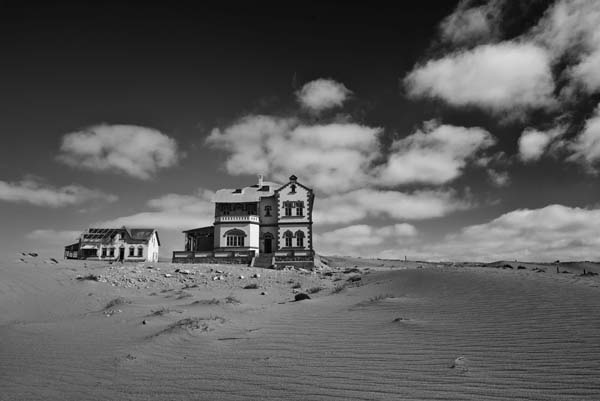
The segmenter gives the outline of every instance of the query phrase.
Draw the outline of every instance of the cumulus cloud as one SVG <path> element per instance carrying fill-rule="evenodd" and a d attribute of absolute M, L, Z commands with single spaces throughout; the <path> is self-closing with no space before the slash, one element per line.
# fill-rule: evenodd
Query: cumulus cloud
<path fill-rule="evenodd" d="M 150 210 L 116 218 L 108 221 L 100 222 L 94 225 L 104 227 L 113 227 L 130 226 L 160 228 L 170 230 L 178 230 L 195 228 L 201 226 L 211 225 L 214 219 L 214 204 L 211 202 L 215 192 L 200 189 L 194 194 L 189 195 L 183 194 L 167 194 L 157 198 L 149 200 L 146 205 Z"/>
<path fill-rule="evenodd" d="M 600 105 L 598 105 L 591 117 L 587 119 L 583 129 L 573 141 L 573 142 L 568 145 L 572 153 L 570 160 L 579 162 L 590 168 L 590 170 L 595 171 L 595 166 L 600 160 Z"/>
<path fill-rule="evenodd" d="M 440 24 L 440 29 L 441 39 L 446 42 L 457 44 L 465 44 L 485 42 L 495 38 L 499 35 L 498 31 L 499 27 L 498 21 L 501 17 L 501 13 L 504 2 L 503 0 L 493 0 L 479 6 L 471 7 L 472 1 L 468 0 L 461 0 L 453 13 L 446 17 Z"/>
<path fill-rule="evenodd" d="M 175 140 L 155 129 L 132 125 L 111 125 L 103 124 L 90 127 L 83 130 L 67 134 L 63 137 L 58 160 L 68 165 L 95 171 L 111 171 L 120 173 L 144 180 L 149 179 L 160 169 L 170 167 L 176 164 L 180 157 Z"/>
<path fill-rule="evenodd" d="M 96 189 L 91 189 L 78 185 L 74 184 L 61 187 L 55 187 L 44 183 L 39 180 L 31 178 L 27 178 L 18 182 L 14 182 L 0 181 L 0 200 L 16 203 L 25 203 L 37 206 L 59 207 L 82 204 L 87 202 L 96 201 L 113 202 L 117 200 L 117 196 L 105 193 Z"/>
<path fill-rule="evenodd" d="M 342 84 L 331 79 L 319 79 L 306 83 L 301 89 L 296 92 L 297 100 L 303 107 L 316 112 L 336 107 L 340 107 L 348 98 L 353 93 Z"/>
<path fill-rule="evenodd" d="M 382 130 L 353 123 L 334 123 L 319 125 L 307 125 L 294 118 L 281 118 L 263 115 L 252 115 L 242 118 L 224 129 L 214 128 L 207 139 L 207 143 L 230 153 L 225 165 L 228 172 L 235 175 L 248 174 L 264 174 L 283 182 L 290 174 L 295 173 L 302 176 L 302 180 L 316 189 L 326 193 L 346 191 L 362 186 L 369 179 L 367 173 L 373 160 L 379 156 L 379 142 L 378 137 Z"/>
<path fill-rule="evenodd" d="M 417 229 L 412 225 L 405 223 L 379 227 L 364 224 L 349 226 L 318 234 L 315 242 L 320 252 L 327 254 L 357 255 L 364 256 L 366 252 L 372 252 L 376 246 L 388 244 L 402 244 L 406 242 L 411 242 L 411 239 L 417 235 Z"/>
<path fill-rule="evenodd" d="M 550 56 L 544 48 L 530 43 L 504 42 L 499 44 L 478 46 L 470 50 L 457 52 L 418 66 L 403 79 L 410 96 L 417 97 L 438 98 L 454 106 L 465 106 L 478 107 L 498 114 L 510 112 L 519 113 L 525 110 L 551 107 L 555 105 L 553 94 L 555 88 L 550 63 Z"/>
<path fill-rule="evenodd" d="M 544 154 L 553 140 L 564 134 L 565 128 L 561 126 L 555 127 L 549 130 L 543 131 L 532 128 L 528 128 L 524 130 L 519 139 L 518 145 L 519 151 L 519 157 L 526 162 L 536 161 Z"/>
<path fill-rule="evenodd" d="M 449 235 L 437 246 L 432 247 L 431 252 L 441 259 L 466 260 L 487 260 L 513 259 L 538 261 L 569 260 L 587 260 L 600 258 L 600 210 L 556 205 L 551 205 L 538 209 L 521 209 L 509 212 L 489 222 L 466 227 L 456 234 Z"/>
<path fill-rule="evenodd" d="M 495 144 L 495 139 L 484 129 L 476 127 L 470 128 L 448 125 L 441 125 L 433 121 L 424 124 L 423 128 L 404 138 L 393 142 L 388 162 L 379 168 L 378 181 L 386 185 L 393 185 L 413 183 L 421 183 L 442 184 L 453 180 L 461 175 L 469 159 L 475 157 L 478 152 Z"/>
<path fill-rule="evenodd" d="M 421 190 L 408 193 L 387 190 L 365 189 L 356 190 L 319 199 L 315 204 L 313 218 L 316 224 L 331 224 L 348 223 L 361 220 L 368 217 L 377 218 L 390 218 L 400 220 L 420 220 L 441 217 L 458 210 L 464 210 L 471 207 L 470 201 L 459 199 L 454 191 L 444 190 Z"/>
<path fill-rule="evenodd" d="M 600 2 L 593 0 L 559 0 L 552 5 L 529 34 L 530 39 L 542 44 L 551 51 L 556 62 L 562 61 L 566 63 L 565 76 L 576 83 L 588 93 L 594 93 L 600 90 L 600 29 Z"/>

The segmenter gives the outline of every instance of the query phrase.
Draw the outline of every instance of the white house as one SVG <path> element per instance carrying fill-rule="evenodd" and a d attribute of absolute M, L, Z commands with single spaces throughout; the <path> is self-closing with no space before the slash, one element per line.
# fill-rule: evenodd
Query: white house
<path fill-rule="evenodd" d="M 260 254 L 266 257 L 273 254 L 282 257 L 286 255 L 292 258 L 303 257 L 312 262 L 313 250 L 312 214 L 314 199 L 313 190 L 298 182 L 296 175 L 292 175 L 286 184 L 282 184 L 266 181 L 260 175 L 257 184 L 242 188 L 218 190 L 214 197 L 215 217 L 213 226 L 184 231 L 186 237 L 185 252 L 174 252 L 174 260 L 192 259 L 202 257 L 232 257 L 248 255 L 255 257 Z"/>
<path fill-rule="evenodd" d="M 78 242 L 65 247 L 65 258 L 74 259 L 82 259 L 116 261 L 142 261 L 157 262 L 159 255 L 160 240 L 156 229 L 148 228 L 131 228 L 124 227 L 120 228 L 90 228 L 80 235 Z"/>

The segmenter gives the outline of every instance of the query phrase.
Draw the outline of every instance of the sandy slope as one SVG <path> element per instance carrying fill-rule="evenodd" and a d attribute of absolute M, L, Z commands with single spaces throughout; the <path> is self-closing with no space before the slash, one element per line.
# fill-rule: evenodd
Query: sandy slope
<path fill-rule="evenodd" d="M 111 266 L 60 261 L 59 265 L 44 263 L 40 258 L 29 258 L 26 263 L 2 262 L 0 270 L 0 400 L 182 400 L 195 399 L 218 400 L 342 400 L 351 399 L 370 400 L 423 399 L 448 400 L 597 400 L 600 390 L 600 278 L 553 272 L 536 273 L 533 269 L 453 266 L 434 264 L 331 259 L 330 276 L 292 271 L 281 272 L 237 267 L 185 266 L 162 264 L 146 270 L 144 265 Z M 292 283 L 300 283 L 303 289 L 319 286 L 324 288 L 307 301 L 293 302 Z M 332 290 L 354 275 L 362 279 L 334 294 Z M 193 318 L 192 329 L 169 326 L 185 318 Z M 119 296 L 131 302 L 104 309 L 107 303 Z M 90 273 L 101 276 L 101 282 L 75 279 Z M 359 266 L 360 273 L 343 273 L 343 268 Z M 174 273 L 177 267 L 190 270 L 187 274 Z M 255 281 L 259 289 L 241 288 Z"/>

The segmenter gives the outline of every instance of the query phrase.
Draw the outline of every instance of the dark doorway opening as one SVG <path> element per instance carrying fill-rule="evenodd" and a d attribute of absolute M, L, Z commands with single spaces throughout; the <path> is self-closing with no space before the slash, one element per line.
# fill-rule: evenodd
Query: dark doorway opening
<path fill-rule="evenodd" d="M 272 253 L 272 239 L 270 238 L 265 238 L 264 243 L 264 253 Z"/>
<path fill-rule="evenodd" d="M 119 247 L 119 256 L 118 260 L 121 261 L 123 261 L 125 256 L 125 248 L 121 247 L 120 249 Z"/>

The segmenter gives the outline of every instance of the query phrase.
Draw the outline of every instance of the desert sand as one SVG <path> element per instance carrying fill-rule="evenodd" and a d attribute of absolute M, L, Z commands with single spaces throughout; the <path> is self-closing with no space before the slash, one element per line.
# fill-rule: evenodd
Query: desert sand
<path fill-rule="evenodd" d="M 315 272 L 291 270 L 278 271 L 236 266 L 157 264 L 112 264 L 59 260 L 55 262 L 43 256 L 12 256 L 0 261 L 0 400 L 533 400 L 600 400 L 600 277 L 582 272 L 600 272 L 596 263 L 544 264 L 501 262 L 485 265 L 370 260 L 357 258 L 324 258 L 322 268 Z M 297 292 L 308 293 L 311 299 L 293 302 Z"/>

